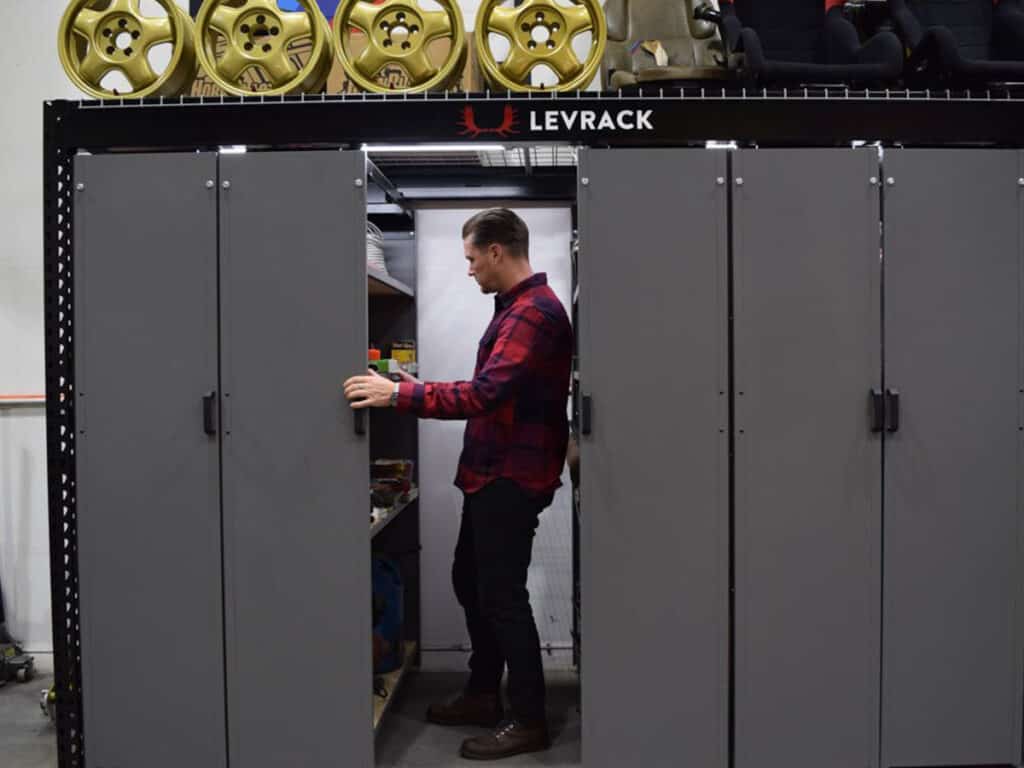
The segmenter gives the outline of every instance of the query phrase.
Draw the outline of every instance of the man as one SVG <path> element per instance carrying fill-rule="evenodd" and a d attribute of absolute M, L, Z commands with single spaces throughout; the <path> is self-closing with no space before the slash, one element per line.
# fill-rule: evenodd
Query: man
<path fill-rule="evenodd" d="M 549 748 L 550 743 L 545 714 L 545 688 L 539 639 L 525 584 L 540 512 L 551 503 L 566 457 L 568 430 L 566 410 L 571 371 L 572 329 L 565 312 L 543 273 L 534 274 L 528 257 L 529 233 L 524 221 L 507 209 L 490 209 L 473 216 L 464 225 L 463 236 L 468 272 L 485 294 L 495 294 L 495 314 L 480 343 L 473 380 L 453 383 L 422 383 L 407 375 L 397 384 L 380 375 L 360 375 L 345 381 L 345 394 L 354 408 L 393 407 L 426 418 L 467 420 L 464 443 L 455 483 L 464 492 L 464 508 L 453 568 L 454 591 L 463 608 L 473 648 L 470 679 L 463 692 L 451 702 L 431 705 L 426 716 L 433 723 L 453 726 L 478 725 L 495 728 L 489 735 L 465 741 L 462 756 L 486 761 Z M 506 719 L 499 688 L 506 664 L 511 711 Z"/>

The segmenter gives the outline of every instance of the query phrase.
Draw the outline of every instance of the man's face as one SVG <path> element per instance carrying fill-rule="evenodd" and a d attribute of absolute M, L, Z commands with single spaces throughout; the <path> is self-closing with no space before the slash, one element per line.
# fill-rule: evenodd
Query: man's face
<path fill-rule="evenodd" d="M 483 247 L 477 247 L 473 245 L 470 239 L 464 239 L 464 246 L 465 256 L 468 263 L 468 275 L 476 280 L 482 292 L 486 294 L 497 293 L 499 283 L 497 279 L 500 261 L 500 247 L 494 244 Z"/>

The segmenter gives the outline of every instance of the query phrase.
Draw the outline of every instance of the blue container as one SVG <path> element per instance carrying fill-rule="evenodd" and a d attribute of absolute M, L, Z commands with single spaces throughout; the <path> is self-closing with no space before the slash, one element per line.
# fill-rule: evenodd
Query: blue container
<path fill-rule="evenodd" d="M 375 674 L 386 674 L 400 668 L 404 662 L 404 645 L 403 640 L 404 608 L 403 601 L 404 589 L 400 568 L 394 560 L 378 555 L 374 555 L 372 569 L 374 670 Z"/>

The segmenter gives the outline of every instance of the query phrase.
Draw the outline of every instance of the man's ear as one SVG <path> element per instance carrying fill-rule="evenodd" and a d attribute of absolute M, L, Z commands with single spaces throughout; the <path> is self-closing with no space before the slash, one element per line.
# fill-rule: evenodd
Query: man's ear
<path fill-rule="evenodd" d="M 502 246 L 500 244 L 494 243 L 489 246 L 490 254 L 492 258 L 495 263 L 502 263 L 504 254 Z"/>

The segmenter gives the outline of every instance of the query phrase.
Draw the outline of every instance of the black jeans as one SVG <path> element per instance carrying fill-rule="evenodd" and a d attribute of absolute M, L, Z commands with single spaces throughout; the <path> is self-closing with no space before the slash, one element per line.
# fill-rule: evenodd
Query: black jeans
<path fill-rule="evenodd" d="M 466 496 L 453 569 L 453 581 L 456 595 L 465 612 L 473 650 L 470 662 L 471 675 L 467 691 L 475 694 L 499 692 L 504 669 L 508 665 L 508 689 L 512 716 L 528 724 L 543 722 L 545 715 L 545 688 L 539 638 L 529 600 L 527 573 L 532 554 L 532 545 L 542 506 L 530 499 L 515 482 L 498 479 L 478 492 Z"/>

